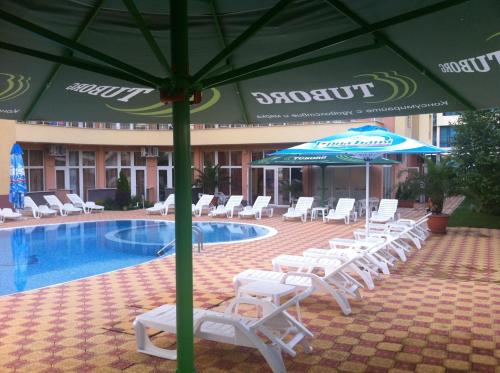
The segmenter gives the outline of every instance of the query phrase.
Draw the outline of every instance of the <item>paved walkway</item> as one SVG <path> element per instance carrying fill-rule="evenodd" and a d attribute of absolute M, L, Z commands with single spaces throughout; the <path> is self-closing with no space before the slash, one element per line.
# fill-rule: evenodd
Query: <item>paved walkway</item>
<path fill-rule="evenodd" d="M 414 372 L 453 372 L 457 371 L 499 372 L 500 348 L 500 230 L 451 228 L 446 236 L 432 236 L 421 251 L 414 251 L 407 263 L 398 265 L 391 275 L 379 279 L 373 291 L 363 291 L 363 301 L 351 301 L 353 314 L 345 317 L 334 302 L 326 295 L 313 295 L 302 304 L 304 323 L 315 333 L 313 354 L 304 354 L 301 349 L 295 358 L 284 357 L 289 372 Z M 44 289 L 0 298 L 0 372 L 175 372 L 175 363 L 136 352 L 131 324 L 136 315 L 162 304 L 175 302 L 174 257 L 167 257 L 127 269 Z M 282 253 L 300 253 L 307 247 L 327 247 L 327 239 L 340 236 L 350 237 L 353 229 L 362 225 L 326 224 L 319 222 L 282 222 L 279 216 L 259 222 L 277 229 L 279 233 L 271 238 L 251 243 L 209 246 L 203 254 L 194 254 L 195 307 L 222 309 L 233 296 L 232 275 L 249 267 L 271 269 L 270 258 Z M 196 365 L 199 372 L 269 372 L 268 368 L 260 354 L 251 349 L 198 340 L 195 344 Z M 91 219 L 139 218 L 146 217 L 141 211 L 128 212 L 108 212 L 92 215 Z M 159 334 L 155 338 L 160 345 L 171 348 L 175 343 L 175 337 Z M 47 222 L 86 220 L 87 216 L 43 219 Z M 402 210 L 403 216 L 421 216 L 425 210 Z M 30 219 L 22 224 L 39 224 Z M 8 223 L 3 226 L 15 226 L 21 223 Z"/>

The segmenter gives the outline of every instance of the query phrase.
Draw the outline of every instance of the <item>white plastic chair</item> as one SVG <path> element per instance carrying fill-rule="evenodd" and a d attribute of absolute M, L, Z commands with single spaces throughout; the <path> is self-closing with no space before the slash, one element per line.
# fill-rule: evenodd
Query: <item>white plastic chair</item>
<path fill-rule="evenodd" d="M 39 206 L 34 202 L 32 198 L 28 196 L 24 196 L 24 204 L 25 208 L 27 208 L 31 209 L 34 218 L 40 218 L 44 216 L 48 216 L 57 215 L 57 211 L 54 210 L 45 205 L 41 205 Z"/>
<path fill-rule="evenodd" d="M 261 219 L 263 211 L 266 210 L 270 218 L 273 214 L 273 209 L 268 206 L 271 200 L 271 196 L 258 196 L 254 202 L 253 206 L 247 206 L 242 210 L 238 212 L 238 217 L 242 218 L 247 217 L 253 217 L 258 220 Z"/>
<path fill-rule="evenodd" d="M 94 203 L 96 202 L 90 201 L 84 202 L 80 197 L 78 194 L 68 193 L 70 194 L 66 194 L 68 198 L 75 207 L 82 208 L 84 213 L 87 214 L 92 213 L 92 211 L 100 211 L 100 212 L 104 211 L 104 206 L 98 205 Z"/>
<path fill-rule="evenodd" d="M 72 204 L 68 203 L 63 204 L 55 195 L 44 195 L 43 197 L 47 202 L 50 208 L 55 208 L 53 209 L 59 210 L 61 216 L 67 216 L 69 212 L 70 213 L 81 213 L 83 212 L 81 208 L 76 207 Z"/>
<path fill-rule="evenodd" d="M 15 212 L 10 208 L 2 208 L 4 209 L 0 209 L 0 214 L 2 218 L 2 222 L 3 221 L 6 219 L 18 220 L 18 219 L 22 218 L 22 214 L 17 212 Z"/>
<path fill-rule="evenodd" d="M 336 209 L 331 209 L 328 214 L 324 219 L 327 223 L 332 220 L 344 220 L 345 224 L 350 224 L 350 217 L 352 213 L 356 214 L 354 210 L 355 199 L 347 198 L 340 198 L 337 203 Z"/>
<path fill-rule="evenodd" d="M 290 315 L 287 310 L 296 305 L 312 293 L 312 289 L 307 289 L 279 306 L 265 300 L 253 298 L 237 298 L 232 301 L 223 313 L 208 310 L 194 309 L 194 336 L 203 339 L 257 349 L 262 355 L 274 373 L 283 373 L 287 371 L 282 356 L 283 351 L 292 357 L 296 356 L 295 346 L 301 344 L 306 352 L 313 351 L 308 341 L 313 335 L 306 327 Z M 155 346 L 147 334 L 147 327 L 175 334 L 176 330 L 176 305 L 164 305 L 138 316 L 133 323 L 135 332 L 137 348 L 139 352 L 172 360 L 177 358 L 177 351 L 162 348 Z M 238 314 L 238 306 L 244 304 L 257 306 L 263 316 L 259 317 L 242 316 Z"/>
<path fill-rule="evenodd" d="M 228 199 L 225 205 L 218 205 L 217 208 L 209 212 L 209 216 L 215 217 L 218 216 L 225 216 L 229 218 L 232 218 L 234 214 L 235 210 L 240 210 L 241 203 L 243 199 L 243 195 L 233 195 Z"/>
<path fill-rule="evenodd" d="M 167 215 L 170 208 L 175 208 L 175 196 L 174 194 L 170 194 L 164 202 L 159 202 L 155 203 L 153 207 L 146 208 L 146 213 L 151 214 L 158 213 L 162 215 Z"/>
<path fill-rule="evenodd" d="M 300 197 L 294 207 L 289 208 L 287 212 L 282 216 L 283 220 L 291 219 L 296 218 L 300 218 L 303 222 L 307 222 L 307 216 L 311 209 L 314 201 L 314 197 Z"/>
<path fill-rule="evenodd" d="M 378 211 L 372 213 L 370 217 L 370 222 L 379 223 L 385 223 L 394 220 L 397 209 L 398 201 L 397 199 L 382 199 L 379 204 Z"/>
<path fill-rule="evenodd" d="M 192 204 L 192 213 L 198 216 L 201 216 L 204 209 L 206 209 L 210 210 L 210 205 L 214 197 L 214 195 L 203 194 L 196 204 Z"/>

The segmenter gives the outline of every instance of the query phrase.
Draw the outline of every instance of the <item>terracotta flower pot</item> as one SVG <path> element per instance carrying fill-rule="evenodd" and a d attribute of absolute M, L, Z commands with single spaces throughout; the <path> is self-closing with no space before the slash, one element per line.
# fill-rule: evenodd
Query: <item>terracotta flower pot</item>
<path fill-rule="evenodd" d="M 445 214 L 434 214 L 429 217 L 429 218 L 427 222 L 429 230 L 433 233 L 444 234 L 446 233 L 446 228 L 448 223 L 449 217 L 449 215 Z"/>
<path fill-rule="evenodd" d="M 398 207 L 403 208 L 413 208 L 414 206 L 415 201 L 413 200 L 398 200 Z"/>

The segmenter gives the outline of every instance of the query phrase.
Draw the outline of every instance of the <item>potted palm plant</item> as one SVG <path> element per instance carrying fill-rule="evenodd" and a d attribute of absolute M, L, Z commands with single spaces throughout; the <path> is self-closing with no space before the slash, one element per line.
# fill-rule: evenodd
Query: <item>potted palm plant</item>
<path fill-rule="evenodd" d="M 209 164 L 204 167 L 204 170 L 196 169 L 199 176 L 196 180 L 196 185 L 201 187 L 204 194 L 205 193 L 213 194 L 217 192 L 219 187 L 225 184 L 230 183 L 230 177 L 224 175 L 221 171 L 221 165 L 216 165 Z"/>
<path fill-rule="evenodd" d="M 438 163 L 434 163 L 431 159 L 426 159 L 427 172 L 422 175 L 418 178 L 421 184 L 422 191 L 425 193 L 429 200 L 429 209 L 432 214 L 428 220 L 428 227 L 431 232 L 436 233 L 446 233 L 446 228 L 448 223 L 449 215 L 443 213 L 443 207 L 445 198 L 456 194 L 458 189 L 456 173 L 452 163 L 449 159 L 443 159 Z"/>

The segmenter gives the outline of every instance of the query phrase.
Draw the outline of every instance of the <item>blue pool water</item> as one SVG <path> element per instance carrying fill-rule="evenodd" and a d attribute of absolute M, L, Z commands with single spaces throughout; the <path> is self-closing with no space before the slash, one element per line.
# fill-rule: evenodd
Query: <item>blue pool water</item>
<path fill-rule="evenodd" d="M 164 245 L 174 239 L 174 226 L 173 222 L 135 220 L 120 220 L 61 224 L 0 230 L 0 296 L 43 287 L 99 274 L 145 262 L 157 258 L 156 252 Z M 217 243 L 253 239 L 271 234 L 272 230 L 261 226 L 246 224 L 203 222 L 196 222 L 203 232 L 204 243 Z"/>

